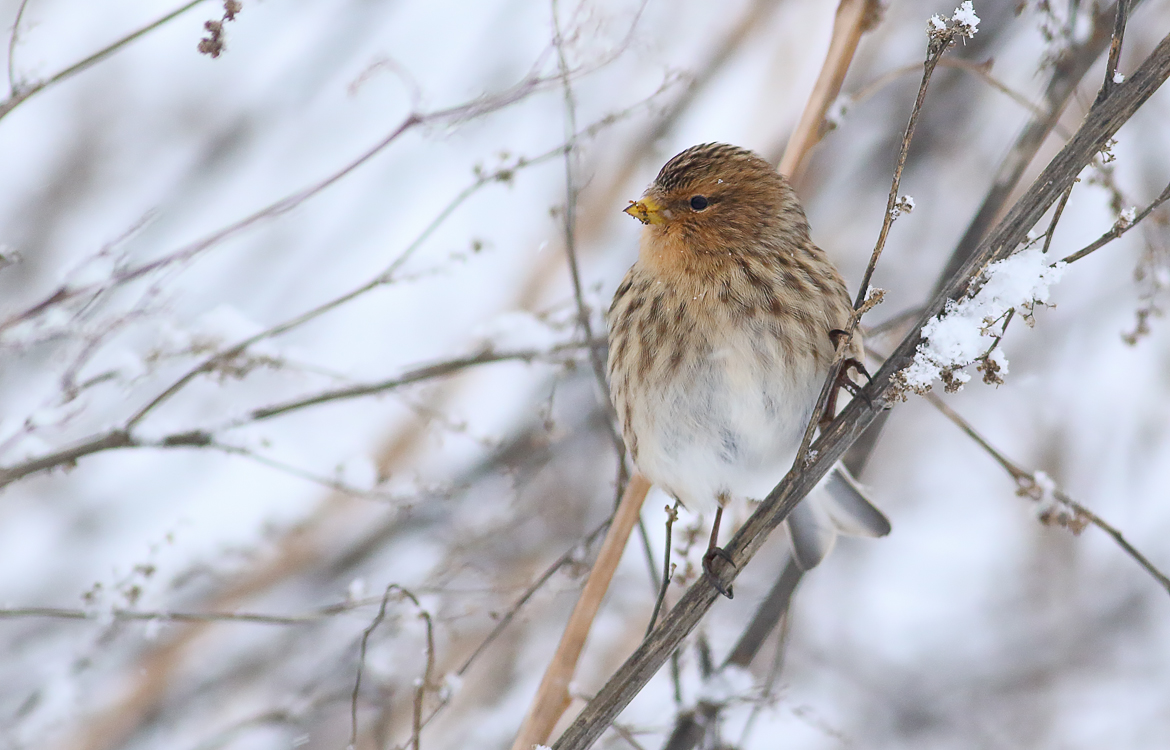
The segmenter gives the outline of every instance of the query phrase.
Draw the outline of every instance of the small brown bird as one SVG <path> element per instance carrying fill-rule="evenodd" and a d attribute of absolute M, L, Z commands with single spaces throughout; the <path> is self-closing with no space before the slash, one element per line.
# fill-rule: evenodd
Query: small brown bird
<path fill-rule="evenodd" d="M 639 256 L 616 291 L 609 313 L 609 374 L 613 401 L 632 460 L 646 477 L 695 513 L 716 512 L 704 566 L 724 595 L 730 596 L 710 569 L 714 557 L 728 558 L 716 544 L 723 505 L 736 498 L 762 499 L 789 470 L 834 357 L 834 333 L 847 328 L 853 310 L 844 282 L 823 251 L 811 243 L 806 216 L 788 182 L 766 161 L 748 150 L 713 142 L 688 148 L 668 161 L 639 201 L 633 202 L 625 211 L 643 222 Z M 879 537 L 890 531 L 889 521 L 863 495 L 840 465 L 790 515 L 786 525 L 796 561 L 805 570 L 819 564 L 840 532 Z M 847 355 L 860 362 L 864 350 L 856 333 Z"/>

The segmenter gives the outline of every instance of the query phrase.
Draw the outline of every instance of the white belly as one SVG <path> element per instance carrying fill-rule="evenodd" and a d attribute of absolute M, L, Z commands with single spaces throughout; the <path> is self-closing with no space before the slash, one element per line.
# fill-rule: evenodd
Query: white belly
<path fill-rule="evenodd" d="M 785 361 L 773 344 L 745 331 L 731 337 L 704 359 L 692 359 L 679 369 L 666 387 L 641 395 L 649 397 L 635 400 L 632 426 L 638 440 L 638 468 L 650 480 L 680 500 L 691 512 L 702 513 L 715 510 L 719 497 L 762 499 L 790 469 L 823 380 L 810 357 L 802 362 Z"/>

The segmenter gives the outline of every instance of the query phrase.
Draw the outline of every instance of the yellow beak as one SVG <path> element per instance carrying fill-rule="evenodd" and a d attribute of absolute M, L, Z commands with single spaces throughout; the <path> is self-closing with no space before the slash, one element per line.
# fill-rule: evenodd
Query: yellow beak
<path fill-rule="evenodd" d="M 651 198 L 647 197 L 637 201 L 631 201 L 629 206 L 623 211 L 632 216 L 640 221 L 644 224 L 662 224 L 666 223 L 667 218 L 663 213 L 663 208 L 658 202 Z"/>

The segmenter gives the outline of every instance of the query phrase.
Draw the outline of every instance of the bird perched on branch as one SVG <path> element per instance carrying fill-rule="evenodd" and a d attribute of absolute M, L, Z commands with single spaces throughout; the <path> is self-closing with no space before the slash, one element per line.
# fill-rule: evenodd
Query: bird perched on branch
<path fill-rule="evenodd" d="M 643 223 L 639 256 L 615 293 L 609 313 L 609 375 L 613 400 L 624 439 L 640 472 L 694 513 L 716 513 L 704 568 L 725 596 L 731 595 L 711 569 L 715 558 L 731 559 L 717 545 L 722 507 L 735 498 L 763 499 L 790 469 L 835 356 L 835 337 L 849 328 L 853 309 L 842 278 L 825 253 L 811 242 L 806 217 L 790 185 L 768 162 L 746 149 L 711 142 L 689 148 L 668 161 L 642 197 L 625 210 Z M 891 530 L 887 518 L 865 498 L 840 465 L 791 514 L 785 522 L 796 562 L 805 570 L 819 564 L 840 532 L 877 537 Z M 846 354 L 859 368 L 863 352 L 859 333 L 854 334 Z"/>

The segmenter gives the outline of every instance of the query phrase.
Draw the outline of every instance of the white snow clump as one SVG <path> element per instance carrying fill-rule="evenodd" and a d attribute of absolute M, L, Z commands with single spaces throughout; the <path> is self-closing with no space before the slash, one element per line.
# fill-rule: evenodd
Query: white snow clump
<path fill-rule="evenodd" d="M 972 37 L 977 33 L 977 29 L 980 19 L 974 11 L 971 0 L 965 0 L 955 11 L 951 19 L 962 34 L 968 38 Z"/>
<path fill-rule="evenodd" d="M 957 389 L 971 377 L 961 369 L 984 357 L 998 366 L 998 374 L 1006 374 L 1008 363 L 1000 347 L 994 347 L 997 338 L 990 328 L 1012 309 L 1029 311 L 1036 303 L 1045 304 L 1049 298 L 1049 287 L 1060 280 L 1066 264 L 1060 262 L 1050 265 L 1048 258 L 1038 246 L 1021 251 L 1003 260 L 990 264 L 983 274 L 984 282 L 974 297 L 948 302 L 944 311 L 930 320 L 921 331 L 924 339 L 919 345 L 913 362 L 898 374 L 902 387 L 918 393 L 926 393 L 934 381 L 948 375 Z"/>
<path fill-rule="evenodd" d="M 977 32 L 980 19 L 974 11 L 971 0 L 964 0 L 954 12 L 950 19 L 945 19 L 941 16 L 936 14 L 929 19 L 927 30 L 928 35 L 933 39 L 946 35 L 952 31 L 956 37 L 972 38 Z"/>

